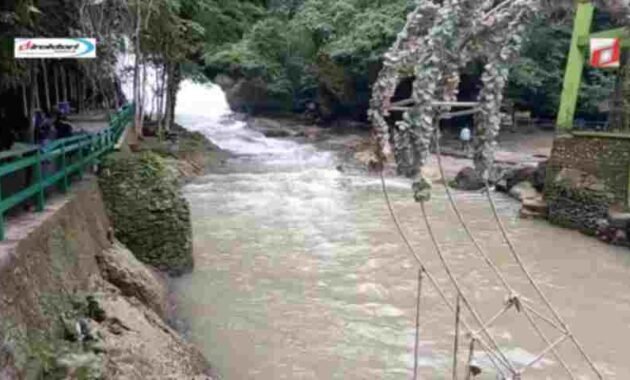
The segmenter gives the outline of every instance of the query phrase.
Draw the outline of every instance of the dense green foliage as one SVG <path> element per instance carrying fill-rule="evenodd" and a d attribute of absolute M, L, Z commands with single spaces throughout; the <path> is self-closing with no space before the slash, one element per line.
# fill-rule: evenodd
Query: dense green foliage
<path fill-rule="evenodd" d="M 307 102 L 317 102 L 324 112 L 364 116 L 369 99 L 370 85 L 379 71 L 382 56 L 404 24 L 406 15 L 413 7 L 414 0 L 268 0 L 265 5 L 242 1 L 231 2 L 229 7 L 214 6 L 212 15 L 219 20 L 248 20 L 230 23 L 230 28 L 208 37 L 205 58 L 206 72 L 211 79 L 218 74 L 226 74 L 235 79 L 262 79 L 266 85 L 266 96 L 281 100 L 286 110 L 301 111 Z M 522 58 L 513 68 L 506 96 L 520 109 L 530 110 L 539 117 L 555 118 L 561 93 L 565 64 L 571 37 L 573 11 L 568 8 L 541 17 L 532 24 Z M 598 105 L 609 98 L 614 82 L 614 75 L 588 69 L 580 96 L 580 112 L 582 116 L 598 116 Z M 474 96 L 480 74 L 479 65 L 467 74 L 463 86 L 465 96 Z M 596 21 L 596 30 L 610 27 L 610 20 L 600 15 Z"/>
<path fill-rule="evenodd" d="M 369 90 L 369 73 L 375 76 L 381 56 L 389 46 L 404 24 L 405 16 L 413 8 L 413 0 L 379 1 L 353 0 L 297 0 L 281 1 L 269 1 L 263 17 L 243 34 L 241 39 L 210 50 L 206 56 L 207 72 L 212 76 L 218 73 L 225 73 L 237 78 L 263 78 L 267 84 L 270 96 L 279 96 L 290 100 L 287 109 L 299 109 L 307 101 L 315 99 L 321 86 L 338 102 L 345 103 L 360 97 L 367 101 Z"/>
<path fill-rule="evenodd" d="M 520 109 L 532 110 L 535 115 L 552 118 L 556 115 L 559 105 L 564 75 L 565 66 L 570 45 L 572 29 L 572 17 L 567 17 L 554 21 L 542 16 L 531 25 L 528 37 L 528 42 L 524 47 L 521 57 L 512 69 L 506 96 Z M 599 108 L 602 103 L 610 98 L 615 82 L 615 73 L 597 70 L 586 67 L 579 98 L 578 116 L 595 117 L 600 113 Z M 596 21 L 595 29 L 600 30 L 608 29 L 612 27 L 608 20 L 600 17 Z"/>
<path fill-rule="evenodd" d="M 141 49 L 145 59 L 164 70 L 174 80 L 164 84 L 165 92 L 171 91 L 172 99 L 166 98 L 172 109 L 179 80 L 186 75 L 206 76 L 212 80 L 219 74 L 227 74 L 231 80 L 230 85 L 247 82 L 228 95 L 228 99 L 256 91 L 256 99 L 268 99 L 268 104 L 259 105 L 260 111 L 304 111 L 309 103 L 317 104 L 323 117 L 345 116 L 364 118 L 368 105 L 372 84 L 380 68 L 382 56 L 403 26 L 407 15 L 414 7 L 415 0 L 119 0 L 95 4 L 87 0 L 68 3 L 63 1 L 19 0 L 9 9 L 0 9 L 0 34 L 11 37 L 18 35 L 58 35 L 91 34 L 99 37 L 99 55 L 107 51 L 107 59 L 82 63 L 75 71 L 98 77 L 104 84 L 111 80 L 114 48 L 122 33 L 134 40 L 138 8 L 141 14 Z M 532 24 L 522 57 L 512 70 L 507 96 L 519 109 L 531 110 L 539 117 L 553 118 L 558 108 L 566 58 L 571 36 L 572 10 L 567 8 L 550 15 L 543 15 Z M 598 116 L 598 107 L 609 98 L 616 75 L 588 69 L 580 97 L 580 116 Z M 38 69 L 12 60 L 12 45 L 7 37 L 0 44 L 0 88 L 17 88 Z M 462 95 L 473 98 L 478 90 L 481 65 L 476 65 L 463 76 Z M 601 13 L 596 20 L 596 29 L 609 28 L 612 22 Z"/>

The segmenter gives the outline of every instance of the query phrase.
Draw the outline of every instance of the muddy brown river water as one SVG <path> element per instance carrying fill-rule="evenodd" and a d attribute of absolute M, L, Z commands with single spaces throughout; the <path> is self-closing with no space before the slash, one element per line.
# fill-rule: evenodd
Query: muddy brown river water
<path fill-rule="evenodd" d="M 220 146 L 235 153 L 223 174 L 209 174 L 184 188 L 191 205 L 194 228 L 195 271 L 173 283 L 179 317 L 187 324 L 189 338 L 200 347 L 225 379 L 410 379 L 412 373 L 417 267 L 395 230 L 383 199 L 378 178 L 361 172 L 337 172 L 337 154 L 287 140 L 269 139 L 231 119 L 221 90 L 185 83 L 177 117 L 183 125 L 202 132 Z M 544 222 L 518 219 L 518 203 L 497 194 L 500 213 L 527 266 L 607 379 L 630 379 L 630 252 Z M 486 320 L 499 310 L 507 295 L 476 255 L 449 206 L 443 190 L 437 187 L 428 210 L 446 255 L 467 294 Z M 422 379 L 451 379 L 454 317 L 427 282 L 423 294 L 420 333 L 420 374 Z M 534 302 L 538 300 L 510 256 L 493 220 L 485 196 L 473 193 L 455 193 L 474 232 L 517 291 Z M 413 201 L 408 180 L 387 178 L 390 194 L 405 230 L 452 301 L 455 293 L 430 243 L 418 206 Z M 491 330 L 504 351 L 517 366 L 530 362 L 544 346 L 519 314 L 513 312 L 503 316 Z M 551 355 L 525 374 L 523 379 L 563 379 L 568 377 Z M 567 342 L 559 349 L 579 379 L 595 379 L 573 347 Z M 481 352 L 476 358 L 484 370 L 479 379 L 498 378 Z M 462 337 L 460 356 L 466 357 L 468 342 Z"/>

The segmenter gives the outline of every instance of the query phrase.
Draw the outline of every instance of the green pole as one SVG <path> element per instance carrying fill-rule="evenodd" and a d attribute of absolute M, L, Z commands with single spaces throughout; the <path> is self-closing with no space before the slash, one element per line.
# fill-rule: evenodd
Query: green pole
<path fill-rule="evenodd" d="M 63 177 L 61 185 L 61 189 L 64 194 L 68 191 L 68 176 L 66 166 L 67 166 L 66 159 L 66 154 L 65 143 L 66 142 L 62 141 L 61 146 L 61 158 L 60 156 L 61 164 L 61 169 L 63 173 Z"/>
<path fill-rule="evenodd" d="M 588 0 L 579 0 L 578 4 L 570 50 L 566 69 L 559 113 L 557 117 L 557 126 L 558 132 L 568 131 L 572 129 L 575 114 L 585 61 L 583 49 L 580 46 L 580 40 L 589 37 L 594 13 L 594 5 Z"/>
<path fill-rule="evenodd" d="M 80 142 L 79 145 L 78 151 L 79 161 L 78 179 L 83 179 L 84 163 L 84 151 L 85 147 L 83 142 Z"/>
<path fill-rule="evenodd" d="M 43 175 L 41 153 L 39 149 L 37 151 L 37 160 L 35 173 L 36 177 L 35 186 L 38 186 L 37 199 L 36 211 L 41 213 L 44 209 L 44 205 L 45 201 L 44 194 Z"/>

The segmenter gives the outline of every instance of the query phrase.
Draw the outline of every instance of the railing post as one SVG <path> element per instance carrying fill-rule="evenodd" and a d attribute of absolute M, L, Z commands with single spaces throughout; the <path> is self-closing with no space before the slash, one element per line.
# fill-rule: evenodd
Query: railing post
<path fill-rule="evenodd" d="M 39 148 L 36 153 L 37 157 L 37 161 L 35 171 L 35 185 L 39 188 L 36 196 L 37 200 L 36 205 L 36 211 L 41 213 L 44 209 L 45 201 L 43 178 L 42 162 L 41 151 Z"/>
<path fill-rule="evenodd" d="M 68 177 L 66 167 L 67 165 L 66 160 L 66 156 L 65 141 L 62 141 L 61 146 L 61 169 L 63 173 L 63 176 L 61 188 L 62 192 L 65 193 L 68 191 Z"/>
<path fill-rule="evenodd" d="M 0 209 L 0 241 L 3 241 L 5 237 L 4 234 L 4 218 L 2 209 Z M 0 177 L 0 205 L 2 202 L 2 177 Z"/>
<path fill-rule="evenodd" d="M 79 143 L 78 156 L 79 154 L 79 166 L 78 175 L 79 179 L 82 179 L 83 178 L 84 166 L 84 151 L 85 147 L 82 144 L 84 143 Z"/>

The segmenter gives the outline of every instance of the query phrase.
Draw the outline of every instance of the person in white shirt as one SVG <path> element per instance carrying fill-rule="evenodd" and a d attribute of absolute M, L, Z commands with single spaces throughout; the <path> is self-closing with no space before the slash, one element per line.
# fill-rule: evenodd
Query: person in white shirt
<path fill-rule="evenodd" d="M 472 136 L 471 129 L 467 126 L 465 126 L 461 131 L 459 136 L 461 143 L 461 147 L 467 155 L 469 153 L 470 149 L 470 144 Z"/>

